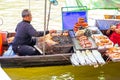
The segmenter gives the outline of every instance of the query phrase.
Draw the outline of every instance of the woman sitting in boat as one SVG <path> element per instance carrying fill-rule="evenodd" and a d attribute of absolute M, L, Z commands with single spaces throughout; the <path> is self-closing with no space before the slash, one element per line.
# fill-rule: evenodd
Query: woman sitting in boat
<path fill-rule="evenodd" d="M 34 37 L 39 37 L 44 35 L 44 33 L 43 31 L 39 31 L 39 32 L 35 30 L 31 24 L 30 23 L 32 20 L 32 16 L 30 10 L 26 9 L 25 8 L 22 12 L 22 16 L 23 20 L 17 24 L 16 31 L 15 29 L 16 33 L 15 37 L 12 43 L 12 48 L 15 53 L 20 56 L 31 55 L 36 55 L 40 54 L 33 46 L 35 45 L 36 41 L 36 39 L 31 38 Z M 55 32 L 55 30 L 51 30 L 49 31 L 44 32 L 47 33 L 46 34 Z"/>
<path fill-rule="evenodd" d="M 115 44 L 118 44 L 120 47 L 120 23 L 116 25 L 116 29 L 115 30 L 111 35 L 110 37 L 109 37 L 111 41 Z"/>

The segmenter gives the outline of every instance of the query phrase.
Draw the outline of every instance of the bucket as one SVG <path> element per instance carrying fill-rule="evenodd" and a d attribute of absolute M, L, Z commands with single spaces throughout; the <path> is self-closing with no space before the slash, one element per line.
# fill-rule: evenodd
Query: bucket
<path fill-rule="evenodd" d="M 0 55 L 1 57 L 3 52 L 2 45 L 2 34 L 0 32 Z"/>
<path fill-rule="evenodd" d="M 6 44 L 7 40 L 7 34 L 9 34 L 5 31 L 0 31 L 0 55 L 1 57 L 4 51 L 3 49 L 4 49 L 3 45 Z"/>

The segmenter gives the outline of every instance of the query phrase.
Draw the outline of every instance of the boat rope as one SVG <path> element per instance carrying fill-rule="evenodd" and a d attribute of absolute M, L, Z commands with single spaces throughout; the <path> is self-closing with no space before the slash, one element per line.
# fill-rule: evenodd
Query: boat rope
<path fill-rule="evenodd" d="M 69 61 L 69 59 L 63 55 L 61 55 L 64 59 Z"/>

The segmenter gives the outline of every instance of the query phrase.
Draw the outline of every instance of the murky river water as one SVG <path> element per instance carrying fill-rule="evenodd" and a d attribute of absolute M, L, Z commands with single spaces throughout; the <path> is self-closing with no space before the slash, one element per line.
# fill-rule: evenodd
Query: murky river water
<path fill-rule="evenodd" d="M 99 68 L 95 68 L 92 66 L 80 66 L 76 67 L 71 65 L 63 66 L 57 66 L 41 67 L 23 68 L 4 68 L 5 71 L 9 76 L 12 80 L 120 80 L 120 75 L 119 71 L 120 67 L 120 62 L 118 63 L 108 63 L 102 66 L 97 67 Z M 2 26 L 1 27 L 0 26 L 1 30 L 9 31 L 13 31 L 15 27 L 19 20 L 21 20 L 20 16 L 19 12 L 20 13 L 22 9 L 27 8 L 29 7 L 28 2 L 30 0 L 0 0 L 0 16 L 2 16 L 4 22 Z M 34 15 L 33 16 L 35 20 L 33 20 L 33 23 L 36 27 L 37 25 L 37 30 L 38 30 L 40 26 L 40 29 L 42 29 L 40 24 L 43 24 L 44 18 L 43 20 L 44 16 L 42 15 L 40 15 L 42 10 L 42 14 L 44 11 L 44 5 L 42 1 L 43 0 L 31 0 L 31 9 Z M 63 1 L 65 0 L 58 0 L 62 3 L 59 2 L 58 8 L 56 7 L 54 8 L 53 6 L 53 10 L 54 10 L 51 16 L 51 20 L 50 25 L 51 26 L 55 26 L 54 29 L 57 25 L 57 29 L 59 29 L 61 20 L 61 16 L 60 15 L 61 11 L 61 6 L 63 6 Z M 52 27 L 49 28 L 52 29 Z M 56 15 L 57 17 L 54 16 Z M 59 7 L 60 9 L 58 9 Z M 14 11 L 14 15 L 13 13 Z M 54 25 L 53 24 L 54 22 Z"/>
<path fill-rule="evenodd" d="M 4 68 L 5 72 L 13 79 L 11 80 L 120 80 L 120 75 L 119 71 L 120 67 L 120 62 L 118 63 L 108 63 L 102 66 L 100 66 L 96 68 L 95 68 L 92 66 L 78 66 L 76 67 L 71 65 L 63 66 L 57 66 L 41 67 L 25 68 Z"/>

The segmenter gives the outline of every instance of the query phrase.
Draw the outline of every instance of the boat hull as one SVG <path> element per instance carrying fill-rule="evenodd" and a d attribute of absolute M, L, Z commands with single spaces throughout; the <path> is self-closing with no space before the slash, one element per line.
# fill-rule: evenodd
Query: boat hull
<path fill-rule="evenodd" d="M 37 56 L 39 55 L 33 56 L 19 56 L 5 57 L 0 57 L 0 62 L 1 66 L 6 68 L 11 67 L 35 67 L 46 66 L 59 65 L 63 65 L 70 64 L 70 55 L 71 57 L 72 53 L 63 53 L 61 54 L 47 55 L 41 55 Z"/>

